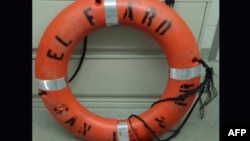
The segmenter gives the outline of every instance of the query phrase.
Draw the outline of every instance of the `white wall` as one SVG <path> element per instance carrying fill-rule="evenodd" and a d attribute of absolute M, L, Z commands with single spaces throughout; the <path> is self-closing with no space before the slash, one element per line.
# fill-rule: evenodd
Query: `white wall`
<path fill-rule="evenodd" d="M 219 0 L 211 0 L 211 4 L 210 2 L 209 5 L 208 4 L 206 15 L 204 20 L 203 29 L 199 45 L 202 48 L 211 48 L 212 46 L 217 25 L 218 25 L 219 17 Z"/>

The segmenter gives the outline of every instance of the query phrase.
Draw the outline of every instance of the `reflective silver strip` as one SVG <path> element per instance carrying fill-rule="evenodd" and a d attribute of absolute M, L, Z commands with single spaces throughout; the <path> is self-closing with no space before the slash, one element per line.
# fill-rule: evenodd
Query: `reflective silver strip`
<path fill-rule="evenodd" d="M 180 69 L 174 68 L 170 68 L 170 78 L 178 80 L 186 80 L 194 78 L 200 75 L 201 75 L 201 65 L 197 66 L 196 66 L 192 68 Z"/>
<path fill-rule="evenodd" d="M 65 88 L 67 86 L 67 82 L 65 77 L 62 77 L 62 78 L 51 80 L 46 80 L 36 79 L 38 88 L 42 90 L 49 90 L 47 91 L 52 90 L 50 91 L 55 90 L 59 90 Z"/>
<path fill-rule="evenodd" d="M 119 24 L 118 22 L 117 7 L 116 0 L 104 0 L 105 15 L 106 19 L 106 25 L 109 26 L 113 25 L 117 25 Z"/>
<path fill-rule="evenodd" d="M 118 141 L 129 141 L 128 127 L 127 122 L 122 122 L 118 123 L 117 127 L 118 135 Z"/>

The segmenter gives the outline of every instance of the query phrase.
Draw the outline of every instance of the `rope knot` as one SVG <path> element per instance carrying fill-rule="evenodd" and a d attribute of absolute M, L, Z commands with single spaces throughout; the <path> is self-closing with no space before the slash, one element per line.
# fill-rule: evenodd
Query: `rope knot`
<path fill-rule="evenodd" d="M 210 75 L 211 77 L 213 73 L 213 68 L 209 67 L 207 68 L 206 69 L 206 74 Z"/>

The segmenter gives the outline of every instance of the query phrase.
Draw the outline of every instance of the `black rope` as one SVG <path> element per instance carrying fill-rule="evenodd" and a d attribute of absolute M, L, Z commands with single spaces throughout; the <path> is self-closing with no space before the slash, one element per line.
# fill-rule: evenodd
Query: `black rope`
<path fill-rule="evenodd" d="M 191 90 L 187 90 L 184 94 L 177 96 L 179 97 L 170 98 L 162 99 L 155 102 L 150 106 L 152 107 L 157 104 L 163 102 L 170 101 L 174 101 L 177 103 L 175 104 L 180 104 L 181 105 L 182 104 L 182 106 L 186 106 L 186 104 L 184 103 L 182 103 L 185 99 L 190 96 L 197 93 L 199 87 L 196 88 Z"/>
<path fill-rule="evenodd" d="M 213 73 L 213 68 L 208 66 L 201 58 L 200 60 L 196 58 L 192 61 L 195 62 L 200 62 L 205 69 L 206 72 L 204 81 L 200 84 L 199 88 L 199 92 L 201 96 L 204 92 L 207 93 L 207 97 L 204 102 L 203 102 L 202 98 L 199 99 L 200 103 L 200 115 L 202 120 L 204 116 L 204 112 L 205 106 L 207 106 L 217 95 L 217 91 L 215 87 L 214 86 L 213 76 L 214 72 Z"/>
<path fill-rule="evenodd" d="M 142 141 L 138 134 L 136 132 L 132 125 L 131 120 L 132 117 L 134 117 L 141 121 L 144 125 L 144 127 L 146 127 L 152 135 L 156 138 L 158 138 L 155 134 L 155 133 L 150 127 L 143 119 L 136 115 L 132 114 L 133 115 L 130 115 L 128 119 L 129 121 L 129 123 L 133 131 L 137 137 L 139 141 Z"/>
<path fill-rule="evenodd" d="M 173 132 L 173 134 L 169 137 L 165 139 L 161 140 L 160 139 L 160 138 L 156 136 L 155 131 L 151 129 L 149 125 L 141 118 L 139 116 L 133 115 L 132 115 L 128 118 L 130 126 L 137 137 L 139 141 L 142 141 L 139 136 L 136 132 L 131 123 L 131 118 L 134 117 L 141 121 L 144 125 L 146 129 L 147 128 L 151 135 L 153 135 L 157 141 L 168 141 L 177 136 L 180 132 L 182 128 L 185 124 L 189 118 L 194 109 L 198 102 L 200 102 L 200 113 L 201 117 L 199 118 L 203 119 L 204 115 L 204 109 L 217 95 L 217 91 L 215 87 L 214 88 L 213 75 L 213 68 L 209 67 L 202 59 L 198 59 L 196 58 L 191 61 L 196 62 L 197 62 L 201 63 L 204 68 L 206 69 L 206 73 L 203 81 L 198 87 L 193 89 L 184 91 L 184 94 L 181 95 L 173 98 L 168 98 L 159 100 L 155 102 L 151 105 L 151 107 L 155 106 L 155 105 L 163 102 L 172 101 L 179 105 L 184 106 L 187 104 L 183 103 L 188 97 L 194 94 L 198 93 L 198 97 L 188 113 L 184 120 L 178 128 L 179 129 L 173 130 L 169 130 Z M 203 103 L 202 99 L 203 98 L 201 98 L 204 93 L 207 93 L 207 97 Z"/>
<path fill-rule="evenodd" d="M 164 0 L 166 5 L 171 6 L 169 7 L 174 7 L 175 1 L 176 0 Z"/>
<path fill-rule="evenodd" d="M 141 121 L 143 123 L 144 127 L 146 127 L 151 134 L 152 135 L 156 138 L 155 139 L 159 140 L 160 141 L 160 139 L 155 135 L 155 131 L 150 128 L 150 127 L 143 119 L 136 115 L 132 114 L 133 115 L 130 115 L 128 119 L 130 126 L 137 137 L 138 140 L 141 141 L 142 141 L 142 140 L 136 132 L 136 131 L 132 125 L 131 120 L 132 117 L 134 117 Z M 175 130 L 171 130 L 170 128 L 169 132 L 177 132 Z"/>
<path fill-rule="evenodd" d="M 75 77 L 79 71 L 83 62 L 83 61 L 85 57 L 87 45 L 87 35 L 84 39 L 83 48 L 80 60 L 78 65 L 77 68 L 72 76 L 69 80 L 70 83 Z"/>

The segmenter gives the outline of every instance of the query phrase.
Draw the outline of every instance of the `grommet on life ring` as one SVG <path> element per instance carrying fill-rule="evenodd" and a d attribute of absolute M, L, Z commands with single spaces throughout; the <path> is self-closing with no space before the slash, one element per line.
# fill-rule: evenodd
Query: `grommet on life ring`
<path fill-rule="evenodd" d="M 67 77 L 67 69 L 69 60 L 72 52 L 81 39 L 93 31 L 106 26 L 118 25 L 123 26 L 131 26 L 144 31 L 157 41 L 165 54 L 169 68 L 169 76 L 167 85 L 160 99 L 165 99 L 169 97 L 177 97 L 187 90 L 199 86 L 201 68 L 199 63 L 191 61 L 195 58 L 200 58 L 199 50 L 194 37 L 192 33 L 184 21 L 170 8 L 159 1 L 153 0 L 101 0 L 97 1 L 93 0 L 77 0 L 67 7 L 50 23 L 42 37 L 37 51 L 37 55 L 35 63 L 35 73 L 40 95 L 46 107 L 56 120 L 64 127 L 80 138 L 87 141 L 135 141 L 139 140 L 143 141 L 152 139 L 154 138 L 145 127 L 141 121 L 136 118 L 124 119 L 112 119 L 100 116 L 89 111 L 80 104 L 73 95 Z M 138 116 L 147 123 L 157 136 L 167 132 L 175 125 L 179 122 L 189 109 L 195 99 L 195 95 L 190 95 L 185 101 L 185 106 L 173 101 L 169 102 L 164 102 L 156 104 L 152 107 Z"/>

